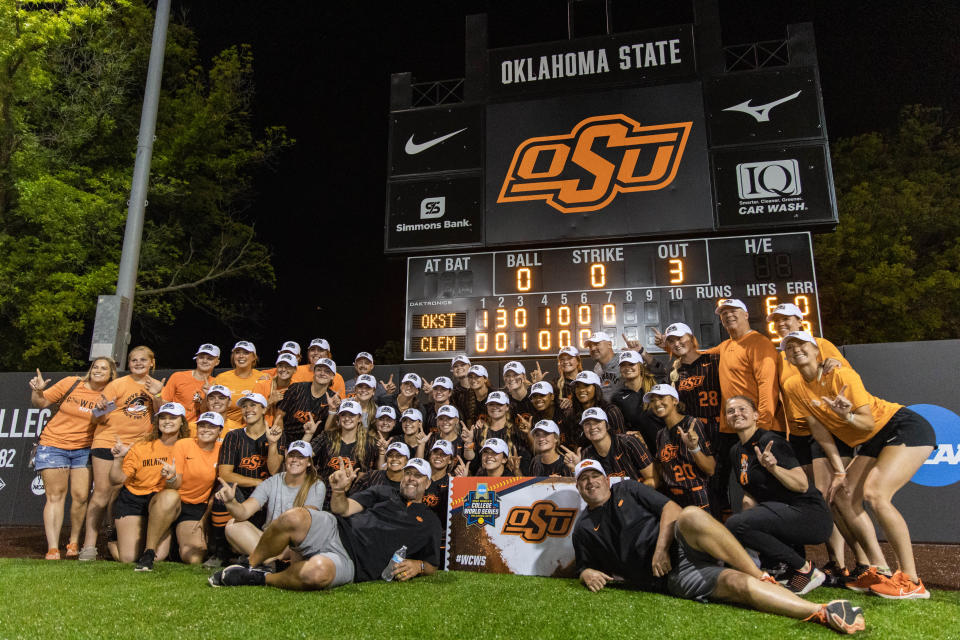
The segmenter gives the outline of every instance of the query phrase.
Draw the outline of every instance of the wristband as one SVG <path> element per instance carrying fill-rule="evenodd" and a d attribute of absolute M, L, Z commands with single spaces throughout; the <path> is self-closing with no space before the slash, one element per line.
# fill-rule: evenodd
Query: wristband
<path fill-rule="evenodd" d="M 465 443 L 464 446 L 465 449 L 470 449 L 470 450 L 474 449 L 475 445 L 472 441 L 471 443 Z"/>
<path fill-rule="evenodd" d="M 846 471 L 835 471 L 834 470 L 833 475 L 838 476 L 845 476 L 847 475 Z"/>
<path fill-rule="evenodd" d="M 693 454 L 701 452 L 701 448 L 702 447 L 698 446 L 694 449 L 688 449 L 688 453 Z"/>

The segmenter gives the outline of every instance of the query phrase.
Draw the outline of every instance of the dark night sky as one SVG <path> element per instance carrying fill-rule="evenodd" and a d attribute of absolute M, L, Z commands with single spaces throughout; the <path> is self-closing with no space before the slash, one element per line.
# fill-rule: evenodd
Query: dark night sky
<path fill-rule="evenodd" d="M 257 180 L 257 197 L 252 213 L 262 240 L 272 247 L 279 286 L 263 303 L 270 311 L 260 323 L 210 336 L 186 313 L 177 321 L 176 336 L 155 345 L 168 364 L 187 359 L 198 342 L 212 340 L 228 349 L 237 337 L 255 340 L 263 354 L 273 353 L 283 340 L 294 339 L 304 344 L 317 335 L 332 340 L 335 358 L 345 365 L 359 349 L 372 351 L 388 339 L 402 339 L 404 260 L 382 256 L 390 73 L 410 71 L 417 82 L 463 77 L 465 15 L 488 13 L 488 43 L 491 48 L 567 38 L 567 2 L 417 0 L 393 3 L 236 0 L 174 0 L 174 16 L 197 31 L 204 61 L 229 44 L 250 43 L 254 50 L 256 73 L 255 123 L 259 126 L 283 124 L 298 144 L 284 155 L 276 172 L 264 172 Z M 957 105 L 960 7 L 954 0 L 908 3 L 888 2 L 719 0 L 723 43 L 735 44 L 784 38 L 787 23 L 813 22 L 830 140 L 892 127 L 902 104 Z M 688 2 L 633 2 L 614 1 L 616 32 L 692 21 Z"/>

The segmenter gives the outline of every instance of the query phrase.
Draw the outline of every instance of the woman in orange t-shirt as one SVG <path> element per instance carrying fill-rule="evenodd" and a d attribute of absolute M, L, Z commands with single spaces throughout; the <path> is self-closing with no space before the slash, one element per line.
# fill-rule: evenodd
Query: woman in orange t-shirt
<path fill-rule="evenodd" d="M 784 389 L 791 407 L 804 418 L 823 454 L 831 463 L 834 477 L 826 496 L 837 508 L 871 559 L 871 566 L 847 586 L 893 599 L 927 599 L 929 595 L 917 573 L 907 524 L 891 499 L 909 480 L 931 454 L 936 444 L 935 432 L 927 420 L 904 406 L 877 398 L 867 392 L 858 374 L 851 367 L 840 367 L 827 374 L 819 360 L 819 347 L 815 338 L 805 331 L 795 331 L 784 337 L 781 346 L 791 364 L 797 367 L 800 374 L 787 379 Z M 891 578 L 883 575 L 884 564 L 871 522 L 863 507 L 864 499 L 869 503 L 897 556 L 899 569 Z M 841 458 L 842 448 L 852 460 L 847 466 Z"/>
<path fill-rule="evenodd" d="M 237 404 L 247 392 L 252 392 L 258 381 L 264 374 L 255 368 L 258 362 L 258 358 L 255 345 L 248 341 L 238 341 L 234 346 L 231 352 L 231 363 L 234 368 L 218 375 L 214 380 L 215 384 L 222 385 L 230 389 L 232 393 L 232 401 L 224 418 L 236 421 L 242 421 L 241 411 Z M 264 377 L 265 381 L 270 377 Z"/>
<path fill-rule="evenodd" d="M 90 475 L 88 464 L 94 429 L 92 410 L 99 401 L 103 390 L 116 376 L 116 366 L 109 358 L 98 358 L 93 361 L 87 374 L 82 378 L 70 375 L 47 389 L 48 380 L 44 380 L 38 369 L 36 377 L 29 382 L 31 389 L 31 401 L 34 407 L 43 409 L 59 403 L 59 411 L 45 424 L 38 443 L 35 467 L 40 474 L 45 487 L 44 526 L 48 544 L 46 559 L 60 559 L 59 541 L 63 520 L 66 493 L 69 487 L 71 495 L 71 526 L 69 542 L 66 548 L 66 557 L 76 557 L 79 552 L 78 543 L 86 512 L 90 488 Z"/>
<path fill-rule="evenodd" d="M 88 504 L 84 545 L 79 554 L 80 561 L 93 560 L 97 558 L 96 544 L 104 514 L 115 499 L 120 487 L 109 479 L 114 457 L 112 449 L 118 441 L 129 446 L 151 433 L 151 415 L 159 405 L 163 382 L 152 378 L 150 373 L 155 366 L 155 359 L 152 350 L 144 346 L 137 346 L 128 353 L 128 365 L 129 375 L 115 379 L 104 388 L 101 399 L 93 413 L 104 412 L 94 419 L 95 423 L 102 423 L 95 431 L 91 451 L 94 487 L 93 492 Z"/>
<path fill-rule="evenodd" d="M 117 549 L 115 559 L 121 562 L 133 562 L 140 556 L 147 530 L 144 521 L 149 515 L 156 496 L 166 488 L 172 488 L 177 475 L 173 460 L 174 446 L 178 439 L 190 435 L 184 407 L 178 403 L 165 403 L 159 410 L 153 423 L 153 430 L 149 437 L 130 446 L 118 440 L 113 448 L 114 460 L 111 467 L 110 478 L 112 482 L 122 484 L 114 508 L 115 525 L 117 532 Z M 156 537 L 163 540 L 156 548 L 161 559 L 166 557 L 169 547 L 168 530 L 162 530 Z"/>

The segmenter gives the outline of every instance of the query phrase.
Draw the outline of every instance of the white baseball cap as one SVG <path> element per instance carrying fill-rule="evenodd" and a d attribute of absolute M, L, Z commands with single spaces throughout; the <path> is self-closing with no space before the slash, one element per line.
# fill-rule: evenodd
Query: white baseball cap
<path fill-rule="evenodd" d="M 420 376 L 415 373 L 410 372 L 404 375 L 401 380 L 401 384 L 407 382 L 411 383 L 418 389 L 420 389 L 422 385 L 422 380 Z"/>
<path fill-rule="evenodd" d="M 441 405 L 437 410 L 436 415 L 437 417 L 444 416 L 456 419 L 459 418 L 459 411 L 455 406 L 451 405 Z"/>
<path fill-rule="evenodd" d="M 645 393 L 643 397 L 643 403 L 649 403 L 653 396 L 671 396 L 679 401 L 679 397 L 677 391 L 672 385 L 666 384 L 657 384 L 651 388 L 649 392 Z"/>
<path fill-rule="evenodd" d="M 572 346 L 566 346 L 561 349 L 558 354 L 558 358 L 562 355 L 567 355 L 578 358 L 580 357 L 580 352 L 576 347 Z"/>
<path fill-rule="evenodd" d="M 606 472 L 598 461 L 591 459 L 585 459 L 577 464 L 575 471 L 575 479 L 578 479 L 582 472 L 589 470 L 593 470 L 599 472 L 605 477 L 607 476 Z"/>
<path fill-rule="evenodd" d="M 782 316 L 793 316 L 803 320 L 803 315 L 798 306 L 792 303 L 781 303 L 767 315 L 767 321 L 773 321 L 775 316 L 779 315 Z"/>
<path fill-rule="evenodd" d="M 494 403 L 498 404 L 507 405 L 509 404 L 509 399 L 506 393 L 499 391 L 494 391 L 489 393 L 486 399 L 485 404 L 490 404 Z"/>
<path fill-rule="evenodd" d="M 431 451 L 439 449 L 445 454 L 449 456 L 453 456 L 454 452 L 453 445 L 448 441 L 443 439 L 439 439 L 431 446 Z"/>
<path fill-rule="evenodd" d="M 464 355 L 458 355 L 452 358 L 451 365 L 451 370 L 454 365 L 460 363 L 464 363 L 462 364 L 470 365 L 471 363 L 468 357 Z"/>
<path fill-rule="evenodd" d="M 287 449 L 288 454 L 295 451 L 307 458 L 313 458 L 313 450 L 311 444 L 303 440 L 297 440 L 290 443 Z"/>
<path fill-rule="evenodd" d="M 677 322 L 668 326 L 664 333 L 664 337 L 681 337 L 684 335 L 693 335 L 693 332 L 689 326 L 683 323 Z"/>
<path fill-rule="evenodd" d="M 581 371 L 576 377 L 574 381 L 576 383 L 588 384 L 592 385 L 603 386 L 600 378 L 594 371 Z"/>
<path fill-rule="evenodd" d="M 196 422 L 198 424 L 202 422 L 212 424 L 219 427 L 224 427 L 224 419 L 222 415 L 216 412 L 208 411 L 200 415 Z"/>
<path fill-rule="evenodd" d="M 194 359 L 201 354 L 206 354 L 215 357 L 219 357 L 221 352 L 219 347 L 215 345 L 209 343 L 205 343 L 200 346 L 195 354 Z"/>
<path fill-rule="evenodd" d="M 504 375 L 508 372 L 512 372 L 519 375 L 524 375 L 526 372 L 524 365 L 518 361 L 510 361 L 504 365 L 503 370 Z"/>
<path fill-rule="evenodd" d="M 496 453 L 500 453 L 509 456 L 509 449 L 507 444 L 504 440 L 497 438 L 487 438 L 484 442 L 480 450 L 481 452 L 485 449 L 489 449 Z"/>
<path fill-rule="evenodd" d="M 748 311 L 745 303 L 738 299 L 726 298 L 722 298 L 718 300 L 715 312 L 716 315 L 720 315 L 722 309 L 731 307 L 740 309 L 747 313 Z"/>
<path fill-rule="evenodd" d="M 811 343 L 820 348 L 815 338 L 809 333 L 805 331 L 794 331 L 796 332 L 791 332 L 782 338 L 779 348 L 780 350 L 784 350 L 789 340 L 798 340 Z"/>
<path fill-rule="evenodd" d="M 613 343 L 613 339 L 606 332 L 600 331 L 591 335 L 585 342 L 585 344 L 596 343 L 605 341 Z"/>
<path fill-rule="evenodd" d="M 554 393 L 554 389 L 550 382 L 543 381 L 539 381 L 531 386 L 529 393 L 531 395 L 548 395 Z"/>
<path fill-rule="evenodd" d="M 619 358 L 619 364 L 629 363 L 630 364 L 638 364 L 642 362 L 642 356 L 637 352 L 632 350 L 628 350 L 620 353 Z"/>
<path fill-rule="evenodd" d="M 376 413 L 375 418 L 379 418 L 383 416 L 387 416 L 395 420 L 396 420 L 396 412 L 393 407 L 387 405 L 383 405 L 378 407 Z"/>
<path fill-rule="evenodd" d="M 156 415 L 165 414 L 180 416 L 185 416 L 185 409 L 182 404 L 175 402 L 169 402 L 163 404 L 156 413 Z"/>
<path fill-rule="evenodd" d="M 243 395 L 237 400 L 237 405 L 240 406 L 243 402 L 248 400 L 259 404 L 265 408 L 269 407 L 266 398 L 262 394 L 250 392 Z"/>
<path fill-rule="evenodd" d="M 553 420 L 545 419 L 537 422 L 531 431 L 539 430 L 554 434 L 558 436 L 560 435 L 560 431 L 558 426 Z"/>
<path fill-rule="evenodd" d="M 301 347 L 297 342 L 293 341 L 285 341 L 278 352 L 279 353 L 289 352 L 295 355 L 300 355 L 301 351 Z"/>
<path fill-rule="evenodd" d="M 421 411 L 415 408 L 408 408 L 402 413 L 401 417 L 401 421 L 407 419 L 417 421 L 422 421 L 423 417 Z"/>
<path fill-rule="evenodd" d="M 490 378 L 486 368 L 481 365 L 472 365 L 469 370 L 467 375 L 474 375 L 485 378 Z"/>
<path fill-rule="evenodd" d="M 320 366 L 325 366 L 330 369 L 332 373 L 336 374 L 336 366 L 335 362 L 328 358 L 319 358 L 314 364 L 314 369 Z"/>
<path fill-rule="evenodd" d="M 451 379 L 445 376 L 439 376 L 434 379 L 432 385 L 434 388 L 439 387 L 451 390 L 453 389 L 453 383 Z"/>
<path fill-rule="evenodd" d="M 432 469 L 429 463 L 425 460 L 421 458 L 410 458 L 404 468 L 413 468 L 422 475 L 430 478 L 432 474 Z"/>
<path fill-rule="evenodd" d="M 309 347 L 318 347 L 326 351 L 330 351 L 330 347 L 329 343 L 326 339 L 320 338 L 315 338 L 310 342 Z"/>
<path fill-rule="evenodd" d="M 355 382 L 355 386 L 364 385 L 375 389 L 377 385 L 377 381 L 372 375 L 368 374 L 362 374 L 357 377 Z"/>
<path fill-rule="evenodd" d="M 284 363 L 289 365 L 293 367 L 297 367 L 298 363 L 295 355 L 291 353 L 287 352 L 281 352 L 276 361 L 277 365 Z"/>
<path fill-rule="evenodd" d="M 364 359 L 369 360 L 372 364 L 374 361 L 373 355 L 368 352 L 361 351 L 355 357 L 354 362 L 360 359 Z"/>
<path fill-rule="evenodd" d="M 218 394 L 222 395 L 227 398 L 231 398 L 232 394 L 231 390 L 226 386 L 217 384 L 210 387 L 206 395 Z"/>
<path fill-rule="evenodd" d="M 241 340 L 234 345 L 232 350 L 240 349 L 256 354 L 256 349 L 253 343 L 249 341 Z"/>
<path fill-rule="evenodd" d="M 337 412 L 338 414 L 347 412 L 356 415 L 360 415 L 362 412 L 361 406 L 358 402 L 351 400 L 343 400 L 340 405 Z"/>
<path fill-rule="evenodd" d="M 410 457 L 410 451 L 408 446 L 403 442 L 392 442 L 387 448 L 386 453 L 388 456 L 391 451 L 396 451 L 405 457 L 409 459 Z"/>
<path fill-rule="evenodd" d="M 607 421 L 608 417 L 605 411 L 598 407 L 590 407 L 583 412 L 580 421 L 580 425 L 587 420 L 592 419 Z"/>

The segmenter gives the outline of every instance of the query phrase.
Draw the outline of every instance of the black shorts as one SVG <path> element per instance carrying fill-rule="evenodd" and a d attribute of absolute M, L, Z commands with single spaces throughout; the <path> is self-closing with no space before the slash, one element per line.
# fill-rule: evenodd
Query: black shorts
<path fill-rule="evenodd" d="M 207 503 L 203 502 L 195 504 L 187 503 L 181 501 L 181 507 L 179 515 L 173 524 L 175 526 L 182 522 L 195 521 L 200 521 L 206 510 Z"/>
<path fill-rule="evenodd" d="M 801 466 L 811 465 L 813 459 L 811 450 L 811 446 L 815 439 L 810 435 L 804 435 L 790 434 L 788 441 L 794 452 L 796 458 Z"/>
<path fill-rule="evenodd" d="M 935 430 L 927 420 L 920 415 L 906 407 L 902 407 L 894 414 L 883 428 L 867 442 L 861 444 L 857 449 L 857 455 L 877 458 L 884 447 L 903 445 L 910 447 L 928 446 L 937 447 Z"/>
<path fill-rule="evenodd" d="M 131 493 L 126 486 L 122 487 L 114 504 L 113 510 L 114 518 L 119 519 L 126 516 L 137 516 L 147 518 L 149 511 L 149 505 L 156 492 L 154 492 L 144 495 L 139 495 Z"/>
<path fill-rule="evenodd" d="M 105 460 L 109 461 L 113 461 L 114 457 L 110 448 L 92 448 L 90 451 L 90 455 L 91 457 Z"/>
<path fill-rule="evenodd" d="M 833 441 L 841 458 L 851 458 L 855 456 L 854 448 L 835 437 L 833 437 Z M 818 442 L 811 437 L 812 441 L 810 447 L 811 459 L 826 458 L 826 455 Z"/>

